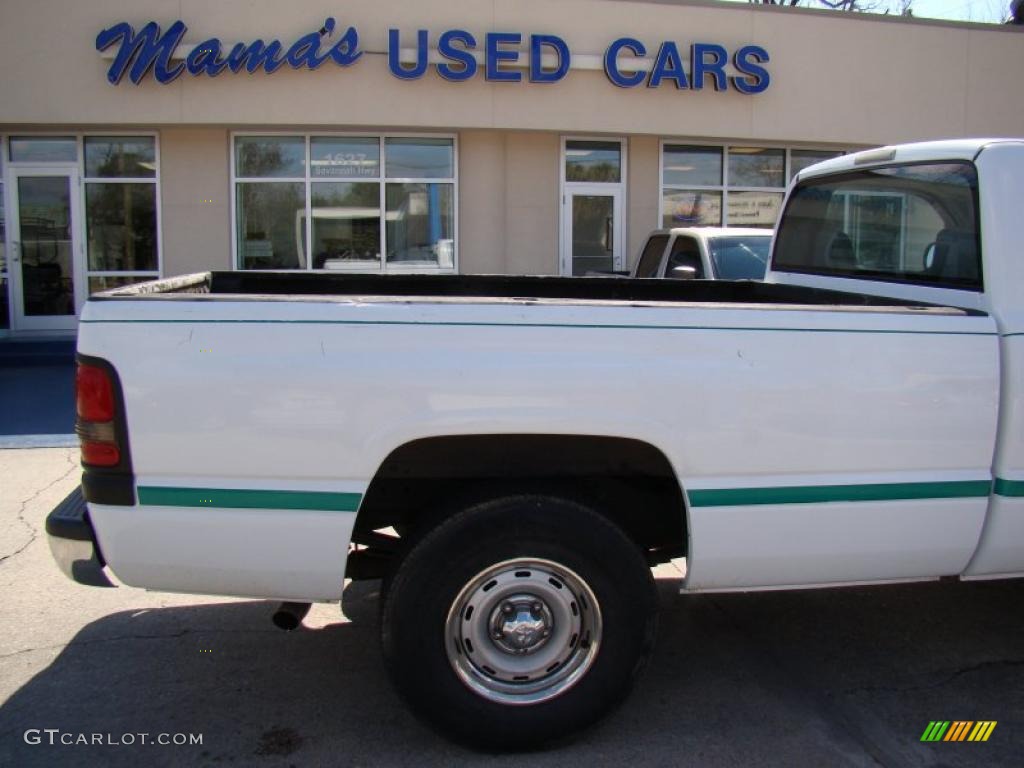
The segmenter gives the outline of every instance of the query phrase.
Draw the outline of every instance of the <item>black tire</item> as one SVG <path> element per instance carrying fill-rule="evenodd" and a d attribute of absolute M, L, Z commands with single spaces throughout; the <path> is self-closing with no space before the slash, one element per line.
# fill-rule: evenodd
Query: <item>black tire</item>
<path fill-rule="evenodd" d="M 610 521 L 582 505 L 558 497 L 518 495 L 473 505 L 437 526 L 412 548 L 394 576 L 382 612 L 382 647 L 388 671 L 399 692 L 420 718 L 454 740 L 484 749 L 529 749 L 562 739 L 599 720 L 624 699 L 653 648 L 658 604 L 651 574 L 637 545 Z M 509 666 L 546 664 L 554 654 L 556 669 L 538 668 L 528 683 L 512 682 Z M 478 648 L 462 641 L 463 633 L 478 639 Z"/>

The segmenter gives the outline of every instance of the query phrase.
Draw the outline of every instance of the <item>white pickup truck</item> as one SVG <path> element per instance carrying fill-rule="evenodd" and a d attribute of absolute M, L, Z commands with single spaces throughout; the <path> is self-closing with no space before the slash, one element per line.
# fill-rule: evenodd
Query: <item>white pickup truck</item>
<path fill-rule="evenodd" d="M 744 279 L 762 280 L 766 274 L 773 232 L 768 229 L 728 227 L 687 227 L 653 230 L 648 237 L 629 276 L 647 278 L 739 280 Z"/>
<path fill-rule="evenodd" d="M 339 601 L 346 579 L 383 578 L 382 647 L 395 685 L 419 715 L 447 734 L 478 745 L 526 747 L 563 736 L 597 719 L 624 697 L 653 644 L 656 609 L 650 565 L 685 556 L 685 592 L 753 590 L 923 580 L 949 576 L 982 579 L 1024 575 L 1024 264 L 1018 208 L 1024 195 L 1024 140 L 974 140 L 899 146 L 840 157 L 801 172 L 786 195 L 766 283 L 579 278 L 378 276 L 219 272 L 164 280 L 98 294 L 83 309 L 78 340 L 78 408 L 85 496 L 73 495 L 47 519 L 57 562 L 82 583 L 104 582 L 107 567 L 124 583 L 157 590 L 281 599 L 277 623 L 295 627 L 309 601 Z"/>

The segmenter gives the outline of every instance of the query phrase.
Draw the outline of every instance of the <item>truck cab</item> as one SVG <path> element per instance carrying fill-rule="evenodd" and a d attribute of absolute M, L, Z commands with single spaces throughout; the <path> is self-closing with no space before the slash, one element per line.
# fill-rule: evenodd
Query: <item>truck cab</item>
<path fill-rule="evenodd" d="M 745 279 L 762 280 L 766 272 L 773 231 L 766 229 L 729 227 L 687 227 L 655 230 L 650 233 L 631 273 L 631 277 L 654 278 L 740 280 Z"/>
<path fill-rule="evenodd" d="M 899 145 L 864 151 L 819 163 L 800 172 L 788 189 L 773 246 L 771 266 L 765 278 L 768 283 L 848 291 L 897 300 L 915 300 L 982 313 L 992 318 L 999 337 L 1000 415 L 992 466 L 993 490 L 979 544 L 961 577 L 967 579 L 1019 575 L 1024 569 L 1024 505 L 1024 440 L 1024 333 L 1024 259 L 1020 258 L 1019 188 L 1024 174 L 1024 141 L 1017 139 L 974 139 Z"/>

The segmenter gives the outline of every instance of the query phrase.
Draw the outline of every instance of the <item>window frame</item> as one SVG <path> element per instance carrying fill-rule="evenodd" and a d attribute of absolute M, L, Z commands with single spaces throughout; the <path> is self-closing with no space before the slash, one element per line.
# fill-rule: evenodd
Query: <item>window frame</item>
<path fill-rule="evenodd" d="M 8 172 L 15 168 L 36 166 L 60 168 L 76 167 L 78 176 L 77 200 L 81 214 L 74 227 L 82 249 L 75 278 L 82 281 L 82 290 L 86 300 L 92 295 L 88 285 L 91 277 L 137 277 L 149 280 L 160 279 L 164 274 L 164 248 L 163 233 L 160 132 L 156 128 L 122 130 L 113 129 L 91 130 L 40 130 L 8 131 L 0 135 L 0 181 L 4 194 L 0 204 L 4 206 L 5 218 L 5 252 L 9 253 L 6 231 L 15 212 L 10 208 L 10 196 L 8 188 Z M 89 269 L 88 234 L 85 186 L 87 182 L 153 183 L 155 187 L 157 266 L 155 270 L 106 271 Z M 152 138 L 154 142 L 154 177 L 86 177 L 85 137 L 117 137 Z M 10 137 L 65 137 L 74 138 L 77 156 L 75 161 L 13 161 L 10 157 Z M 0 338 L 5 338 L 16 331 L 13 327 L 13 297 L 10 293 L 12 286 L 9 267 L 5 259 L 5 274 L 7 278 L 8 304 L 8 328 L 0 328 Z"/>
<path fill-rule="evenodd" d="M 307 252 L 304 256 L 305 266 L 297 268 L 283 268 L 284 271 L 329 273 L 378 274 L 457 274 L 460 268 L 459 205 L 459 150 L 457 133 L 437 132 L 336 131 L 232 130 L 229 134 L 231 248 L 233 269 L 248 272 L 275 272 L 283 269 L 252 269 L 243 267 L 238 240 L 237 184 L 242 183 L 303 183 L 305 194 L 305 240 Z M 314 269 L 312 249 L 312 184 L 329 182 L 377 183 L 379 188 L 380 236 L 381 257 L 379 269 L 371 270 L 356 267 L 348 270 Z M 403 184 L 453 184 L 453 267 L 429 266 L 402 267 L 389 264 L 387 257 L 386 187 L 388 183 Z M 237 175 L 236 138 L 249 136 L 262 137 L 303 138 L 305 149 L 305 177 L 254 177 Z M 311 174 L 311 143 L 313 138 L 377 138 L 379 150 L 379 169 L 376 177 L 329 177 L 314 179 Z M 452 143 L 452 177 L 431 177 L 427 178 L 387 177 L 386 148 L 387 139 L 450 139 Z"/>
<path fill-rule="evenodd" d="M 106 131 L 94 132 L 90 131 L 77 134 L 79 159 L 80 197 L 82 214 L 81 231 L 83 254 L 83 273 L 85 280 L 86 296 L 92 295 L 89 286 L 89 279 L 95 277 L 144 277 L 148 279 L 159 279 L 164 275 L 161 183 L 161 157 L 159 132 L 155 131 Z M 128 270 L 122 271 L 100 270 L 90 270 L 89 262 L 88 217 L 86 187 L 90 183 L 153 183 L 155 187 L 157 266 L 155 273 L 151 270 Z M 94 137 L 139 137 L 154 138 L 154 175 L 150 177 L 94 177 L 86 175 L 85 139 Z"/>
<path fill-rule="evenodd" d="M 983 295 L 986 289 L 985 268 L 982 245 L 982 210 L 980 204 L 980 183 L 976 183 L 972 190 L 974 213 L 974 246 L 977 259 L 978 279 L 976 284 L 945 282 L 938 280 L 919 280 L 917 275 L 864 270 L 860 274 L 827 268 L 797 267 L 785 264 L 777 265 L 775 247 L 772 253 L 769 269 L 781 273 L 855 281 L 862 283 L 876 282 L 912 286 L 929 290 L 952 291 L 977 295 Z M 870 165 L 831 175 L 827 178 L 840 181 L 873 171 L 891 169 L 952 164 L 968 166 L 974 171 L 976 182 L 979 178 L 977 166 L 972 160 L 926 160 Z M 905 237 L 908 207 L 904 202 L 902 217 L 901 245 L 905 245 Z M 793 203 L 792 195 L 788 195 L 781 213 Z M 845 201 L 844 219 L 849 217 L 849 197 Z M 820 179 L 813 177 L 805 182 L 811 186 Z M 895 193 L 879 193 L 894 197 Z"/>
<path fill-rule="evenodd" d="M 792 144 L 744 139 L 712 142 L 682 138 L 663 138 L 659 140 L 658 182 L 659 186 L 658 213 L 655 229 L 671 229 L 674 225 L 665 222 L 665 191 L 692 192 L 711 192 L 721 195 L 721 222 L 717 225 L 706 225 L 724 227 L 750 227 L 753 225 L 730 223 L 728 219 L 730 193 L 771 193 L 780 195 L 779 213 L 785 202 L 785 194 L 791 179 L 792 151 L 834 152 L 838 157 L 853 150 L 849 148 L 842 148 Z M 718 185 L 681 185 L 665 183 L 665 150 L 668 145 L 675 146 L 709 148 L 721 150 L 722 166 L 722 183 Z M 781 187 L 771 187 L 729 184 L 729 156 L 731 147 L 772 150 L 784 150 L 783 181 Z M 754 227 L 774 230 L 774 224 L 769 227 Z M 706 226 L 702 225 L 680 225 L 685 226 Z"/>
<path fill-rule="evenodd" d="M 596 195 L 606 194 L 617 198 L 618 211 L 614 225 L 619 237 L 621 254 L 613 262 L 614 269 L 629 269 L 632 259 L 628 252 L 629 234 L 628 160 L 629 150 L 629 135 L 562 134 L 559 138 L 558 166 L 559 192 L 558 218 L 559 224 L 558 236 L 557 273 L 562 276 L 571 276 L 573 272 L 569 226 L 566 222 L 567 206 L 571 205 L 571 196 L 575 193 L 585 194 L 590 190 Z M 568 143 L 577 141 L 587 142 L 618 143 L 620 148 L 620 180 L 616 182 L 569 181 L 566 177 L 566 166 Z"/>

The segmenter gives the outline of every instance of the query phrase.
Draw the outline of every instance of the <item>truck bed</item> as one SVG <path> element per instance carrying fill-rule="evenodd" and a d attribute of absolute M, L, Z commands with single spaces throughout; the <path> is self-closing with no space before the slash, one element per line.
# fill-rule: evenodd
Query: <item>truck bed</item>
<path fill-rule="evenodd" d="M 975 315 L 984 313 L 917 302 L 899 301 L 870 295 L 750 281 L 684 281 L 628 278 L 482 275 L 378 275 L 275 272 L 214 271 L 164 279 L 103 292 L 90 298 L 95 301 L 142 298 L 193 299 L 209 296 L 241 299 L 282 300 L 357 298 L 378 301 L 405 301 L 416 298 L 443 301 L 473 300 L 478 302 L 569 303 L 685 304 L 690 305 L 714 304 L 856 309 Z"/>

